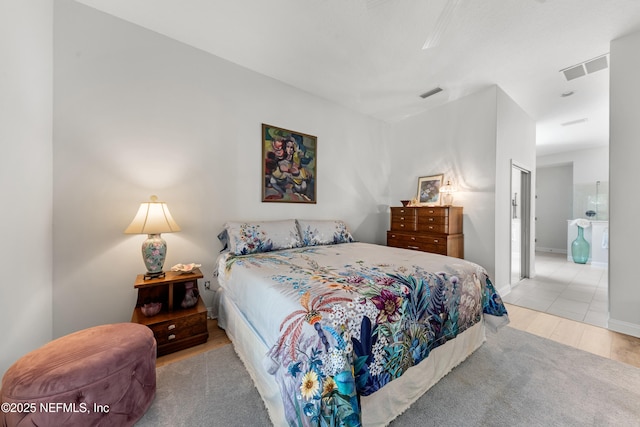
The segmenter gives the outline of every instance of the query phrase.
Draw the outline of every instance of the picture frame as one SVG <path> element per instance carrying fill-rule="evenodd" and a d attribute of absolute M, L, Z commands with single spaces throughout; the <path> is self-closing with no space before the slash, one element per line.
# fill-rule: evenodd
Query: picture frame
<path fill-rule="evenodd" d="M 435 206 L 441 204 L 441 200 L 440 187 L 442 187 L 443 183 L 444 174 L 437 174 L 435 175 L 420 177 L 418 180 L 417 196 L 416 197 L 419 206 Z"/>
<path fill-rule="evenodd" d="M 263 123 L 261 136 L 262 154 L 262 202 L 297 203 L 316 203 L 317 155 L 317 137 L 307 134 Z"/>

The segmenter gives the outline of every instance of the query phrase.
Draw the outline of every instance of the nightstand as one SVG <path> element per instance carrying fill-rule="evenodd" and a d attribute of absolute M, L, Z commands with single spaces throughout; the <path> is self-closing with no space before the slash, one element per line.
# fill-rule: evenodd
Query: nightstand
<path fill-rule="evenodd" d="M 138 291 L 138 297 L 131 321 L 148 326 L 152 330 L 157 343 L 157 355 L 160 356 L 206 342 L 209 336 L 207 326 L 207 310 L 202 298 L 198 295 L 196 305 L 184 309 L 181 305 L 188 288 L 193 287 L 197 290 L 197 280 L 204 277 L 199 269 L 195 269 L 192 273 L 187 274 L 169 271 L 165 273 L 165 277 L 145 280 L 143 273 L 137 276 L 134 286 Z M 140 308 L 147 302 L 162 302 L 162 310 L 154 316 L 146 316 Z"/>

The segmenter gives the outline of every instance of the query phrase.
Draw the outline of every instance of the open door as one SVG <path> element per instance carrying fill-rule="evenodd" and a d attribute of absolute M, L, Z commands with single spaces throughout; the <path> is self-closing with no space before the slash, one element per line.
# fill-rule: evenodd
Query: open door
<path fill-rule="evenodd" d="M 512 287 L 523 279 L 530 276 L 530 232 L 531 226 L 530 222 L 531 178 L 531 172 L 523 167 L 512 162 L 510 211 L 511 225 L 511 278 L 510 283 Z"/>

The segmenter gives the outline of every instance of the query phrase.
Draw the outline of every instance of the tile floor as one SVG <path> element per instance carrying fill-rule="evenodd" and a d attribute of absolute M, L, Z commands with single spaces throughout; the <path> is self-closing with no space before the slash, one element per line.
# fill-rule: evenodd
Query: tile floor
<path fill-rule="evenodd" d="M 509 294 L 503 297 L 504 301 L 511 304 L 601 327 L 607 327 L 608 313 L 608 274 L 607 267 L 577 264 L 567 260 L 566 254 L 545 253 L 537 252 L 535 262 L 536 277 L 529 279 L 525 279 L 515 286 Z"/>

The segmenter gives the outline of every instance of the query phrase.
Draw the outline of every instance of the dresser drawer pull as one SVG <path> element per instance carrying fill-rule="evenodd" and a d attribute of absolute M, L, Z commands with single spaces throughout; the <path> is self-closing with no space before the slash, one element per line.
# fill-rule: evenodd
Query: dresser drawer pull
<path fill-rule="evenodd" d="M 397 236 L 395 234 L 391 234 L 391 237 L 394 238 Z"/>
<path fill-rule="evenodd" d="M 430 217 L 429 219 L 428 217 L 428 221 L 432 222 L 436 219 Z"/>
<path fill-rule="evenodd" d="M 170 330 L 172 330 L 176 328 L 175 324 L 170 324 L 172 325 L 168 325 L 167 329 Z"/>
<path fill-rule="evenodd" d="M 168 340 L 172 340 L 176 338 L 176 335 L 174 334 L 172 334 L 168 336 Z"/>
<path fill-rule="evenodd" d="M 439 243 L 439 240 L 438 239 L 434 239 L 434 243 Z"/>
<path fill-rule="evenodd" d="M 417 246 L 409 246 L 406 248 L 411 249 L 419 249 L 419 247 Z"/>
<path fill-rule="evenodd" d="M 435 211 L 433 210 L 429 210 L 429 213 L 433 214 Z"/>
<path fill-rule="evenodd" d="M 415 242 L 416 238 L 412 236 L 411 239 L 412 240 L 414 240 Z"/>
<path fill-rule="evenodd" d="M 434 227 L 433 226 L 429 226 L 428 228 L 429 230 L 433 230 Z"/>
<path fill-rule="evenodd" d="M 405 220 L 405 218 L 404 217 L 400 217 L 400 220 Z"/>
<path fill-rule="evenodd" d="M 400 227 L 404 227 L 405 225 L 404 224 L 400 224 Z"/>

